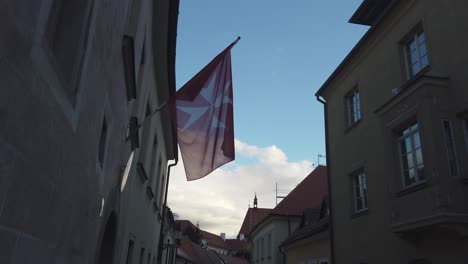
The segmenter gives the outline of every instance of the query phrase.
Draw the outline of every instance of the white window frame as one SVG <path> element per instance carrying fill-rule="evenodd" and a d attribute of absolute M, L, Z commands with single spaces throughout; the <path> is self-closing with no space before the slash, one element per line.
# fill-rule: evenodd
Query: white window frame
<path fill-rule="evenodd" d="M 368 210 L 367 191 L 367 180 L 366 175 L 363 169 L 360 170 L 352 174 L 353 197 L 354 205 L 354 212 L 357 213 L 361 212 L 366 211 Z M 362 208 L 358 208 L 358 202 L 357 204 L 358 199 L 361 199 L 362 203 Z M 356 186 L 356 178 L 358 179 L 359 185 L 359 186 Z M 359 187 L 359 194 L 355 192 L 358 188 Z M 364 179 L 364 182 L 362 182 L 362 179 Z"/>
<path fill-rule="evenodd" d="M 398 139 L 398 146 L 399 154 L 398 152 L 400 163 L 400 172 L 402 180 L 403 187 L 406 188 L 417 185 L 426 181 L 424 170 L 424 161 L 422 143 L 421 139 L 421 135 L 418 120 L 410 123 L 402 129 L 400 131 Z M 408 161 L 402 160 L 402 148 L 401 146 L 404 142 L 406 138 L 410 138 L 412 158 L 413 162 L 413 167 L 412 167 L 415 171 L 415 182 L 411 184 L 406 184 L 405 172 L 403 164 Z M 418 172 L 417 168 L 418 164 L 417 165 L 416 151 L 414 137 L 415 133 L 418 133 L 420 145 L 423 170 L 423 174 L 421 176 Z M 412 130 L 411 128 L 417 123 L 417 130 Z M 406 135 L 404 135 L 404 131 L 408 130 L 409 128 L 410 132 Z M 407 157 L 408 150 L 405 155 Z"/>
<path fill-rule="evenodd" d="M 421 29 L 422 30 L 417 30 L 411 34 L 411 38 L 404 42 L 403 50 L 404 52 L 404 59 L 406 67 L 407 79 L 411 79 L 425 68 L 430 65 L 429 54 L 427 43 L 427 37 L 425 31 Z M 413 62 L 411 58 L 410 48 L 409 45 L 414 42 L 416 45 L 417 61 L 419 65 L 419 69 L 417 72 L 413 72 Z M 418 42 L 418 38 L 422 33 L 424 37 L 424 44 L 426 52 L 425 54 L 421 55 L 420 43 Z M 425 55 L 427 58 L 427 65 L 424 65 L 422 59 Z"/>
<path fill-rule="evenodd" d="M 328 264 L 329 262 L 329 261 L 328 257 L 323 257 L 321 258 L 320 259 L 319 264 Z"/>
<path fill-rule="evenodd" d="M 443 120 L 443 129 L 445 145 L 446 146 L 448 165 L 449 163 L 450 174 L 452 177 L 456 177 L 460 175 L 460 167 L 458 163 L 458 157 L 456 147 L 455 138 L 454 136 L 452 122 L 448 120 Z M 448 124 L 448 127 L 449 131 L 446 131 L 446 124 Z"/>
<path fill-rule="evenodd" d="M 345 101 L 347 120 L 347 126 L 350 127 L 356 123 L 361 120 L 362 116 L 361 111 L 361 102 L 359 89 L 356 87 L 351 90 L 345 97 Z"/>

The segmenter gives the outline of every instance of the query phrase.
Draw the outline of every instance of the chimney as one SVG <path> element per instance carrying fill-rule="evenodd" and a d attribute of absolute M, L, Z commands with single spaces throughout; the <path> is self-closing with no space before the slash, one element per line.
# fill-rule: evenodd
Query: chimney
<path fill-rule="evenodd" d="M 226 239 L 226 234 L 224 233 L 220 233 L 220 236 L 223 240 L 224 242 Z"/>

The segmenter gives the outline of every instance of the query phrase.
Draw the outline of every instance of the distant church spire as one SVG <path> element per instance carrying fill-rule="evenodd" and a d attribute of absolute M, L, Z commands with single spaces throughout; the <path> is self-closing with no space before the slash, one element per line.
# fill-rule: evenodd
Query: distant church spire
<path fill-rule="evenodd" d="M 257 208 L 258 207 L 258 203 L 256 194 L 255 192 L 254 203 L 254 208 Z"/>

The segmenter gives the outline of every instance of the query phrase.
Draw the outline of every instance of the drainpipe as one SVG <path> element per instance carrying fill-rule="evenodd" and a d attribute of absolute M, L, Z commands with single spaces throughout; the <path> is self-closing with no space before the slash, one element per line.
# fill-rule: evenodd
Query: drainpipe
<path fill-rule="evenodd" d="M 178 157 L 176 154 L 175 158 L 175 162 L 174 163 L 169 165 L 168 168 L 166 180 L 165 194 L 163 207 L 162 210 L 161 224 L 159 242 L 158 263 L 161 263 L 162 259 L 162 252 L 164 248 L 164 236 L 163 232 L 166 214 L 168 190 L 169 180 L 171 168 L 177 165 L 178 161 Z"/>
<path fill-rule="evenodd" d="M 331 167 L 329 145 L 329 141 L 328 130 L 329 130 L 327 117 L 328 111 L 328 106 L 327 102 L 322 99 L 317 93 L 315 99 L 324 105 L 324 118 L 325 126 L 326 154 L 327 172 L 328 198 L 329 218 L 330 224 L 329 222 L 330 244 L 330 260 L 331 258 L 330 264 L 335 264 L 335 254 L 334 233 L 333 215 L 332 196 L 332 190 L 331 186 L 332 186 L 330 175 L 331 175 Z"/>

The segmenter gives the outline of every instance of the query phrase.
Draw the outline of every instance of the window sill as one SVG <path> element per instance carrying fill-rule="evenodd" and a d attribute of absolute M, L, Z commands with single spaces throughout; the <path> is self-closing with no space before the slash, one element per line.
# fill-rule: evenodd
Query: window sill
<path fill-rule="evenodd" d="M 424 181 L 408 186 L 401 190 L 395 193 L 396 197 L 400 197 L 414 192 L 418 191 L 427 187 L 427 182 L 425 181 Z"/>
<path fill-rule="evenodd" d="M 351 219 L 354 219 L 362 216 L 370 214 L 369 213 L 369 212 L 368 208 L 357 212 L 355 212 L 351 215 Z"/>
<path fill-rule="evenodd" d="M 346 134 L 354 128 L 358 126 L 361 122 L 362 118 L 361 116 L 361 119 L 360 119 L 347 127 L 344 132 Z"/>
<path fill-rule="evenodd" d="M 415 82 L 422 77 L 428 72 L 431 70 L 431 66 L 429 65 L 427 65 L 419 71 L 419 72 L 412 76 L 408 78 L 406 82 L 401 86 L 401 89 L 403 89 L 408 86 Z"/>

